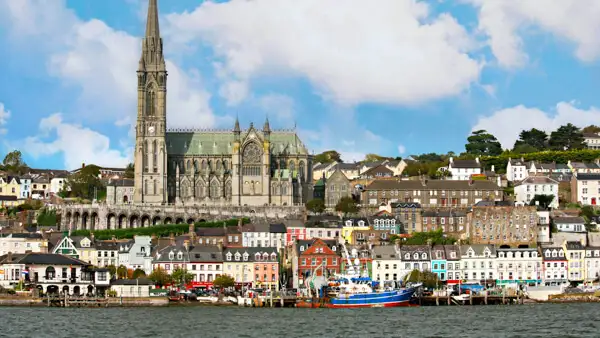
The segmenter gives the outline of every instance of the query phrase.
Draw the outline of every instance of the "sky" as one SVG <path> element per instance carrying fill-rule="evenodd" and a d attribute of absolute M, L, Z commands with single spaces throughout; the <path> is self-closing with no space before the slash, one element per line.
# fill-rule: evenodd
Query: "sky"
<path fill-rule="evenodd" d="M 368 152 L 394 157 L 433 152 L 462 152 L 470 131 L 484 129 L 495 135 L 506 149 L 512 147 L 521 130 L 535 127 L 549 132 L 569 122 L 581 127 L 600 123 L 600 0 L 545 0 L 542 7 L 539 0 L 369 0 L 233 0 L 227 1 L 159 0 L 160 24 L 168 70 L 167 122 L 170 128 L 187 127 L 232 129 L 236 115 L 244 128 L 252 122 L 261 127 L 267 115 L 273 128 L 295 128 L 311 152 L 337 149 L 345 161 L 362 160 Z M 147 0 L 0 0 L 0 155 L 18 148 L 30 167 L 75 169 L 83 163 L 115 167 L 124 166 L 132 160 L 136 106 L 136 72 L 145 25 Z"/>

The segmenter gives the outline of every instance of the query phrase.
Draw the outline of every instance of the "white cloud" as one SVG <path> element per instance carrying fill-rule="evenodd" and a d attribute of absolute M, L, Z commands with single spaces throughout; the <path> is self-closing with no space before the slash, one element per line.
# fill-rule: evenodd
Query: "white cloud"
<path fill-rule="evenodd" d="M 528 58 L 524 50 L 523 40 L 520 35 L 527 27 L 535 27 L 575 44 L 575 53 L 578 58 L 584 61 L 590 61 L 600 56 L 600 41 L 597 34 L 600 30 L 600 1 L 594 0 L 569 0 L 543 1 L 543 6 L 539 0 L 466 0 L 479 7 L 479 28 L 489 36 L 489 44 L 500 65 L 508 68 L 524 66 Z"/>
<path fill-rule="evenodd" d="M 3 103 L 0 102 L 0 135 L 4 134 L 8 131 L 2 126 L 5 126 L 8 122 L 9 117 L 10 119 L 11 113 L 5 107 Z"/>
<path fill-rule="evenodd" d="M 289 122 L 294 116 L 295 104 L 293 98 L 289 96 L 280 94 L 269 94 L 259 98 L 259 104 L 263 111 L 265 113 L 270 117 L 274 116 L 276 120 Z"/>
<path fill-rule="evenodd" d="M 173 44 L 188 45 L 202 39 L 211 43 L 215 51 L 223 60 L 216 64 L 218 73 L 235 83 L 248 82 L 254 77 L 273 74 L 281 76 L 299 75 L 307 78 L 320 90 L 321 94 L 339 103 L 352 104 L 363 102 L 375 102 L 411 104 L 458 94 L 467 89 L 478 80 L 482 64 L 466 54 L 477 47 L 463 27 L 450 14 L 432 16 L 428 4 L 411 0 L 381 0 L 376 2 L 359 0 L 261 0 L 249 1 L 233 0 L 225 3 L 206 1 L 194 11 L 167 15 L 166 30 Z M 225 96 L 241 93 L 226 87 L 222 92 Z"/>
<path fill-rule="evenodd" d="M 521 105 L 496 111 L 490 116 L 484 117 L 480 117 L 477 123 L 472 130 L 484 129 L 496 136 L 502 144 L 504 148 L 512 148 L 521 131 L 536 128 L 550 133 L 562 125 L 569 123 L 573 123 L 582 128 L 589 125 L 594 124 L 598 125 L 598 121 L 600 121 L 600 109 L 591 106 L 588 110 L 579 109 L 572 104 L 574 103 L 561 102 L 556 105 L 555 109 L 547 112 L 537 108 L 532 108 Z"/>
<path fill-rule="evenodd" d="M 404 145 L 400 144 L 397 149 L 398 149 L 398 153 L 401 155 L 405 154 L 406 150 L 406 147 Z"/>
<path fill-rule="evenodd" d="M 63 154 L 66 168 L 71 169 L 77 168 L 83 163 L 104 166 L 125 166 L 132 160 L 128 154 L 132 153 L 132 148 L 127 152 L 111 149 L 109 138 L 93 130 L 77 125 L 64 122 L 61 114 L 57 113 L 41 120 L 39 124 L 39 132 L 40 136 L 32 137 L 25 139 L 22 149 L 35 158 L 51 156 L 58 154 Z M 48 137 L 54 137 L 53 141 L 44 141 Z"/>
<path fill-rule="evenodd" d="M 84 116 L 89 119 L 93 117 L 111 121 L 128 116 L 135 120 L 137 97 L 137 83 L 136 72 L 141 49 L 141 38 L 132 36 L 125 32 L 116 30 L 97 19 L 84 21 L 76 17 L 71 10 L 67 9 L 64 1 L 30 0 L 15 1 L 0 0 L 0 12 L 4 10 L 12 35 L 27 35 L 34 38 L 28 42 L 33 45 L 51 38 L 56 40 L 46 51 L 48 55 L 48 70 L 51 75 L 64 79 L 66 83 L 81 88 L 82 94 L 80 98 Z M 194 70 L 184 72 L 174 63 L 167 60 L 167 68 L 169 72 L 168 93 L 168 110 L 169 124 L 174 126 L 189 125 L 189 120 L 204 127 L 214 127 L 215 119 L 208 103 L 210 96 L 204 89 L 198 76 L 194 77 Z M 50 13 L 54 14 L 52 18 L 46 17 Z"/>

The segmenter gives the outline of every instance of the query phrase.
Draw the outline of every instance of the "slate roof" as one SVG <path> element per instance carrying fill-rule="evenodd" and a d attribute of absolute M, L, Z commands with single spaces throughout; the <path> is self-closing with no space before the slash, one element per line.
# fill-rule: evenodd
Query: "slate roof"
<path fill-rule="evenodd" d="M 110 251 L 118 251 L 119 249 L 119 243 L 111 240 L 98 240 L 94 242 L 94 245 L 97 250 Z"/>
<path fill-rule="evenodd" d="M 530 176 L 515 184 L 515 186 L 530 184 L 557 184 L 559 183 L 555 180 L 547 176 Z"/>
<path fill-rule="evenodd" d="M 490 253 L 492 257 L 496 255 L 496 246 L 492 245 L 480 244 L 474 244 L 470 245 L 461 245 L 460 247 L 461 255 L 466 255 L 470 247 L 471 248 L 472 248 L 476 256 L 482 256 L 485 251 L 485 247 L 489 248 L 490 252 Z"/>
<path fill-rule="evenodd" d="M 178 155 L 231 155 L 233 151 L 234 133 L 229 130 L 225 130 L 213 131 L 182 132 L 168 131 L 166 137 L 169 154 Z M 271 150 L 271 154 L 276 155 L 282 154 L 297 155 L 303 154 L 308 156 L 308 151 L 295 132 L 291 131 L 272 131 L 270 135 Z M 260 138 L 264 138 L 262 131 L 257 129 L 252 129 Z M 241 131 L 242 139 L 248 135 L 249 130 Z"/>
<path fill-rule="evenodd" d="M 422 214 L 423 217 L 466 217 L 467 215 L 468 214 L 464 211 L 458 210 L 424 210 Z"/>
<path fill-rule="evenodd" d="M 27 232 L 29 233 L 16 233 L 0 234 L 0 237 L 6 238 L 7 237 L 14 238 L 33 239 L 43 239 L 43 238 L 42 234 L 38 233 L 31 233 Z"/>
<path fill-rule="evenodd" d="M 405 256 L 406 252 L 410 254 L 410 261 L 429 261 L 431 260 L 430 253 L 430 247 L 426 245 L 404 245 L 400 247 L 401 259 L 406 260 L 404 256 Z M 419 253 L 418 259 L 415 260 L 414 255 L 414 253 Z M 426 253 L 426 258 L 423 258 L 421 254 Z"/>
<path fill-rule="evenodd" d="M 269 232 L 272 233 L 287 233 L 287 229 L 284 223 L 277 223 L 275 224 L 270 224 L 269 227 Z"/>
<path fill-rule="evenodd" d="M 390 260 L 400 259 L 400 256 L 399 256 L 395 246 L 393 245 L 383 245 L 379 246 L 375 246 L 373 249 L 373 258 L 376 259 L 392 259 Z"/>
<path fill-rule="evenodd" d="M 430 180 L 426 181 L 414 180 L 374 180 L 371 184 L 366 187 L 365 190 L 408 190 L 412 191 L 417 190 L 492 190 L 500 190 L 500 188 L 493 182 L 485 180 L 468 181 L 464 180 Z"/>
<path fill-rule="evenodd" d="M 269 257 L 269 261 L 272 261 L 271 257 L 273 253 L 278 257 L 279 257 L 278 253 L 276 248 L 270 247 L 246 247 L 242 248 L 226 248 L 222 254 L 224 261 L 230 262 L 256 262 L 255 257 L 258 252 L 261 256 L 266 252 Z M 234 259 L 237 252 L 242 258 L 238 261 Z M 244 254 L 248 254 L 248 260 L 244 261 L 243 258 Z M 227 256 L 230 252 L 231 256 L 231 260 L 227 260 Z M 277 262 L 277 259 L 273 260 Z"/>
<path fill-rule="evenodd" d="M 445 245 L 434 245 L 431 250 L 431 259 L 434 260 L 445 260 L 446 258 L 446 250 L 444 246 Z M 438 254 L 439 252 L 440 256 L 438 257 L 437 253 Z"/>
<path fill-rule="evenodd" d="M 568 241 L 567 243 L 566 241 L 566 246 L 567 250 L 583 250 L 586 248 L 578 241 Z"/>
<path fill-rule="evenodd" d="M 110 180 L 108 184 L 110 186 L 120 186 L 133 187 L 134 185 L 134 180 L 130 179 L 119 179 L 117 180 Z"/>
<path fill-rule="evenodd" d="M 446 252 L 445 255 L 447 260 L 455 260 L 457 261 L 461 259 L 460 248 L 458 245 L 444 245 L 444 248 Z M 453 253 L 455 254 L 453 258 L 452 256 L 452 252 Z"/>
<path fill-rule="evenodd" d="M 453 160 L 450 164 L 452 168 L 480 168 L 481 164 L 475 160 Z"/>
<path fill-rule="evenodd" d="M 24 264 L 47 265 L 74 265 L 85 266 L 89 265 L 89 264 L 77 259 L 62 255 L 58 254 L 46 253 L 28 253 L 24 254 L 13 254 L 11 262 L 17 264 Z M 8 255 L 0 256 L 0 264 L 8 264 Z"/>
<path fill-rule="evenodd" d="M 153 262 L 160 263 L 181 263 L 188 262 L 186 263 L 203 262 L 223 262 L 223 252 L 216 246 L 189 246 L 187 249 L 183 244 L 178 244 L 165 247 L 154 253 Z M 174 253 L 171 259 L 170 253 Z"/>
<path fill-rule="evenodd" d="M 567 259 L 566 254 L 565 256 L 564 251 L 561 247 L 551 246 L 541 246 L 541 250 L 542 258 L 545 261 L 566 261 Z M 556 249 L 557 255 L 556 257 L 552 257 L 551 252 Z M 550 254 L 547 258 L 546 256 L 546 251 L 549 250 Z M 562 258 L 558 253 L 563 250 L 563 254 Z"/>
<path fill-rule="evenodd" d="M 600 180 L 600 174 L 594 173 L 579 173 L 576 175 L 576 179 L 579 180 L 585 181 Z"/>
<path fill-rule="evenodd" d="M 356 163 L 339 163 L 335 165 L 335 169 L 344 170 L 358 170 L 360 165 Z"/>
<path fill-rule="evenodd" d="M 327 246 L 338 254 L 339 254 L 341 246 L 336 240 L 310 239 L 312 240 L 297 240 L 296 243 L 296 247 L 295 247 L 297 254 L 301 254 L 305 251 L 309 249 L 317 240 L 320 240 L 326 244 Z M 300 249 L 303 245 L 304 251 L 301 252 Z"/>
<path fill-rule="evenodd" d="M 584 218 L 582 217 L 557 217 L 553 219 L 553 222 L 556 224 L 584 224 L 586 223 Z"/>

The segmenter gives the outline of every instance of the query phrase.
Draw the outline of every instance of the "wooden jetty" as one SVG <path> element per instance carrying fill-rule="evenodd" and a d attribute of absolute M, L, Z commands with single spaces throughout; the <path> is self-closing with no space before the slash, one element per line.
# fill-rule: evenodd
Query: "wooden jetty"
<path fill-rule="evenodd" d="M 100 297 L 102 298 L 94 297 L 74 297 L 68 296 L 46 295 L 46 302 L 48 307 L 108 307 L 109 303 L 109 298 Z"/>
<path fill-rule="evenodd" d="M 273 292 L 267 295 L 257 295 L 251 299 L 249 306 L 254 307 L 295 307 L 297 299 L 297 296 L 295 292 Z"/>
<path fill-rule="evenodd" d="M 500 305 L 523 304 L 526 298 L 522 292 L 518 292 L 509 294 L 505 291 L 498 293 L 489 293 L 485 291 L 484 292 L 469 295 L 463 298 L 449 295 L 445 296 L 436 295 L 426 296 L 421 296 L 415 299 L 418 301 L 418 305 L 425 306 L 440 306 L 445 305 L 447 306 L 456 305 L 460 306 L 465 305 Z"/>

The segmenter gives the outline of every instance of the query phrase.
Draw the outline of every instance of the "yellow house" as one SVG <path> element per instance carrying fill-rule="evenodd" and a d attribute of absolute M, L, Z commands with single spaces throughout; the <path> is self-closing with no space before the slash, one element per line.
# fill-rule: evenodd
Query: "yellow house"
<path fill-rule="evenodd" d="M 90 238 L 83 236 L 70 236 L 72 237 L 65 236 L 56 244 L 54 248 L 52 253 L 65 255 L 81 260 L 95 266 L 98 266 L 97 250 L 94 244 Z"/>
<path fill-rule="evenodd" d="M 565 252 L 565 255 L 568 261 L 568 278 L 569 282 L 581 282 L 585 280 L 585 266 L 584 262 L 585 258 L 585 250 L 584 241 L 582 240 L 580 241 L 564 241 L 562 247 Z"/>
<path fill-rule="evenodd" d="M 18 200 L 16 196 L 8 196 L 0 195 L 0 208 L 10 208 L 18 206 L 18 205 L 22 204 L 22 202 Z"/>
<path fill-rule="evenodd" d="M 228 275 L 234 279 L 237 286 L 249 287 L 253 284 L 255 272 L 254 267 L 254 259 L 248 249 L 253 249 L 251 248 L 228 248 L 224 250 L 223 259 L 223 274 Z"/>
<path fill-rule="evenodd" d="M 0 176 L 0 196 L 14 196 L 19 198 L 20 194 L 20 186 L 21 186 L 19 177 L 14 176 Z"/>
<path fill-rule="evenodd" d="M 352 239 L 354 231 L 363 230 L 370 230 L 368 219 L 364 218 L 349 218 L 344 220 L 344 223 L 342 229 L 342 236 L 344 240 L 348 243 L 353 243 Z"/>

